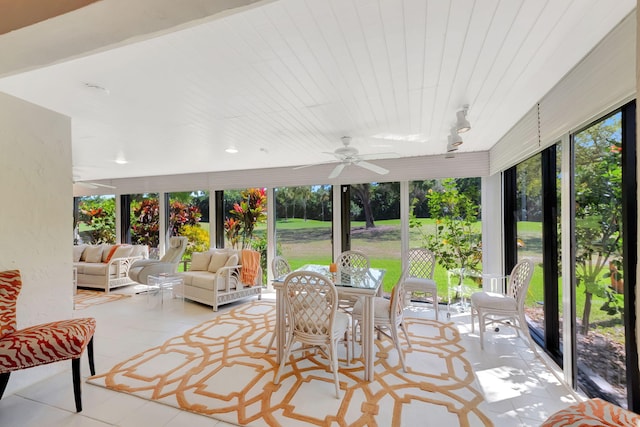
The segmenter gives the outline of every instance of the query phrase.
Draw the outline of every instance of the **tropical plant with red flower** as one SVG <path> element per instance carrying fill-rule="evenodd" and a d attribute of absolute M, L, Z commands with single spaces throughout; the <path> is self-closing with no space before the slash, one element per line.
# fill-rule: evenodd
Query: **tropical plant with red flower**
<path fill-rule="evenodd" d="M 234 204 L 233 209 L 230 211 L 231 217 L 225 219 L 225 229 L 228 240 L 235 249 L 240 243 L 242 249 L 253 247 L 253 233 L 257 224 L 266 222 L 266 192 L 264 188 L 251 188 L 241 192 L 241 201 Z"/>

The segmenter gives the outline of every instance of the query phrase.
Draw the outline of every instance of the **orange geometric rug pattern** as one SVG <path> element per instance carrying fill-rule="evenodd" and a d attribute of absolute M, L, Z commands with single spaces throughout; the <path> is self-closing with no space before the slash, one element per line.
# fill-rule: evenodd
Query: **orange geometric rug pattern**
<path fill-rule="evenodd" d="M 82 310 L 92 306 L 122 299 L 131 296 L 124 294 L 115 294 L 111 293 L 107 294 L 105 292 L 81 289 L 78 289 L 76 295 L 74 295 L 74 310 Z"/>
<path fill-rule="evenodd" d="M 255 426 L 298 426 L 303 425 L 332 426 L 402 426 L 425 425 L 425 417 L 447 418 L 446 426 L 494 426 L 478 406 L 484 399 L 474 386 L 475 377 L 471 365 L 465 358 L 458 331 L 453 324 L 423 319 L 406 319 L 412 348 L 403 345 L 409 373 L 403 372 L 393 345 L 389 340 L 377 340 L 374 382 L 362 382 L 363 366 L 361 358 L 346 366 L 345 359 L 340 360 L 339 374 L 341 399 L 336 399 L 332 376 L 322 355 L 309 354 L 293 357 L 285 366 L 280 385 L 273 385 L 273 379 L 277 368 L 274 351 L 264 353 L 275 325 L 275 305 L 268 301 L 257 301 L 239 306 L 176 337 L 114 366 L 110 371 L 90 378 L 90 383 L 138 396 L 235 424 Z"/>

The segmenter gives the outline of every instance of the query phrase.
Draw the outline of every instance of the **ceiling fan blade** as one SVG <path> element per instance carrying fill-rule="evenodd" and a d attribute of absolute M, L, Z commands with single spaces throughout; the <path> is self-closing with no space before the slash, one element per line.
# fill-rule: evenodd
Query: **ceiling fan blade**
<path fill-rule="evenodd" d="M 386 169 L 374 164 L 364 161 L 360 161 L 354 164 L 379 174 L 384 175 L 390 172 Z"/>
<path fill-rule="evenodd" d="M 345 163 L 341 163 L 336 166 L 328 177 L 330 179 L 337 178 L 335 177 L 339 176 L 342 171 L 345 167 Z"/>

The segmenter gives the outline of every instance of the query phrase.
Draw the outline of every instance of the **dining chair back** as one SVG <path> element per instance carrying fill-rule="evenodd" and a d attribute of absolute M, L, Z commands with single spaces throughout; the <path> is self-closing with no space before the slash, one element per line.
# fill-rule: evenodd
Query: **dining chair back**
<path fill-rule="evenodd" d="M 285 352 L 273 382 L 278 385 L 287 360 L 293 351 L 309 351 L 310 346 L 319 349 L 327 358 L 333 373 L 335 386 L 336 398 L 340 398 L 338 375 L 338 363 L 337 344 L 347 333 L 349 325 L 349 316 L 337 310 L 338 295 L 335 285 L 326 276 L 310 271 L 295 271 L 286 276 L 284 283 L 284 292 L 289 322 Z M 302 347 L 294 347 L 299 343 Z M 294 371 L 290 375 L 297 375 Z"/>
<path fill-rule="evenodd" d="M 429 296 L 434 307 L 436 319 L 438 318 L 438 300 L 437 285 L 434 279 L 434 274 L 436 262 L 435 254 L 431 251 L 425 248 L 412 248 L 407 251 L 404 264 L 405 268 L 401 280 L 403 282 L 405 290 L 410 298 L 424 295 L 425 297 Z"/>
<path fill-rule="evenodd" d="M 369 273 L 370 267 L 370 259 L 364 252 L 356 250 L 349 250 L 341 253 L 336 261 L 337 267 L 337 281 L 344 282 L 349 282 L 353 276 L 363 276 Z M 341 297 L 339 304 L 339 309 L 349 314 L 359 297 L 352 296 Z"/>
<path fill-rule="evenodd" d="M 524 305 L 527 292 L 534 268 L 533 260 L 523 258 L 512 270 L 510 275 L 506 294 L 482 291 L 473 293 L 471 297 L 471 320 L 472 332 L 474 332 L 475 317 L 478 317 L 481 349 L 484 349 L 484 333 L 487 325 L 494 324 L 503 324 L 515 328 L 519 336 L 521 331 L 525 336 L 532 350 L 536 352 L 535 344 L 531 338 L 525 316 Z"/>
<path fill-rule="evenodd" d="M 291 272 L 291 268 L 288 262 L 284 257 L 280 256 L 276 256 L 272 261 L 271 266 L 273 277 L 275 279 L 281 278 L 290 273 Z M 268 353 L 273 346 L 274 343 L 277 336 L 277 331 L 278 330 L 274 329 L 269 343 L 266 348 L 265 353 Z"/>
<path fill-rule="evenodd" d="M 271 265 L 272 273 L 274 278 L 279 278 L 291 272 L 291 268 L 287 260 L 282 256 L 277 255 L 273 259 Z"/>

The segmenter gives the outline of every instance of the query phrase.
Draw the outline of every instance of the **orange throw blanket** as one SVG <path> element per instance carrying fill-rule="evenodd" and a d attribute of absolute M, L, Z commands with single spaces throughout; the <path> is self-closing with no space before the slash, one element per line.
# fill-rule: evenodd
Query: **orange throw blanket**
<path fill-rule="evenodd" d="M 251 286 L 255 285 L 258 276 L 260 265 L 260 253 L 256 251 L 252 250 L 242 250 L 241 256 L 242 258 L 241 281 L 246 284 Z"/>

